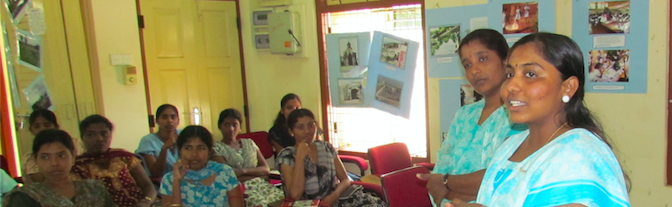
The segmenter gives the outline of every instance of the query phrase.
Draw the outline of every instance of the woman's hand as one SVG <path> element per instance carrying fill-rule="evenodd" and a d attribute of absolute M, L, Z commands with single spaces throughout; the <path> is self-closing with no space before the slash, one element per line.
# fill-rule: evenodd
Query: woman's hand
<path fill-rule="evenodd" d="M 440 205 L 442 200 L 444 199 L 449 191 L 448 190 L 443 183 L 443 179 L 444 175 L 438 174 L 419 174 L 415 175 L 420 179 L 422 180 L 426 180 L 428 181 L 426 186 L 436 205 Z"/>
<path fill-rule="evenodd" d="M 183 159 L 178 159 L 173 166 L 173 171 L 174 175 L 173 179 L 176 180 L 182 180 L 184 177 L 189 167 L 186 161 L 182 160 Z"/>
<path fill-rule="evenodd" d="M 332 206 L 335 201 L 340 197 L 334 193 L 332 193 L 322 199 L 319 204 L 321 206 Z"/>
<path fill-rule="evenodd" d="M 305 159 L 308 155 L 310 151 L 308 144 L 303 141 L 297 144 L 297 149 L 296 156 L 298 156 L 294 159 Z"/>
<path fill-rule="evenodd" d="M 176 145 L 177 135 L 176 131 L 172 132 L 167 136 L 169 136 L 167 140 L 164 143 L 163 147 L 167 149 L 170 148 L 171 148 Z"/>

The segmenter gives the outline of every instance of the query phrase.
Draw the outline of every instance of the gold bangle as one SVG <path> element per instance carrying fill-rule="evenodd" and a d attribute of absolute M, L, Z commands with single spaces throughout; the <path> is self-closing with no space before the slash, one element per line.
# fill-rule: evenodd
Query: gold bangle
<path fill-rule="evenodd" d="M 153 200 L 151 197 L 147 196 L 143 199 L 146 200 L 150 202 L 154 201 Z"/>
<path fill-rule="evenodd" d="M 181 204 L 171 204 L 168 206 L 177 206 L 181 207 Z"/>

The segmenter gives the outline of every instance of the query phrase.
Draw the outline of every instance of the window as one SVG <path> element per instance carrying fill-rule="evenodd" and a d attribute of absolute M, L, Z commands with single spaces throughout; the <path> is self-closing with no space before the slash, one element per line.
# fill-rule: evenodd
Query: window
<path fill-rule="evenodd" d="M 424 49 L 421 45 L 417 59 L 412 92 L 410 119 L 400 117 L 372 108 L 360 108 L 327 106 L 328 121 L 327 131 L 329 139 L 334 146 L 341 151 L 366 153 L 369 148 L 390 143 L 399 142 L 406 143 L 412 156 L 426 159 L 428 154 L 427 138 L 426 96 L 425 85 Z M 344 11 L 322 13 L 322 31 L 333 33 L 345 33 L 374 31 L 380 31 L 418 42 L 422 45 L 424 36 L 422 24 L 422 13 L 423 9 L 421 4 L 410 4 L 371 9 L 359 9 Z"/>

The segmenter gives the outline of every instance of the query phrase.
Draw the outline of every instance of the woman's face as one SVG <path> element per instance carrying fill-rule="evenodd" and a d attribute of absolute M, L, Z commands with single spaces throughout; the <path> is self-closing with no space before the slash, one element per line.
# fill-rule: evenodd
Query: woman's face
<path fill-rule="evenodd" d="M 487 97 L 490 95 L 496 95 L 499 91 L 501 85 L 505 79 L 504 66 L 503 60 L 498 56 L 496 52 L 487 48 L 477 39 L 466 44 L 461 48 L 460 53 L 461 62 L 465 70 L 465 76 L 469 82 L 478 93 Z"/>
<path fill-rule="evenodd" d="M 314 119 L 307 116 L 302 117 L 298 118 L 297 122 L 291 130 L 290 130 L 295 138 L 296 142 L 299 143 L 303 141 L 307 143 L 309 143 L 315 140 L 316 138 L 317 127 L 316 123 Z"/>
<path fill-rule="evenodd" d="M 224 138 L 226 139 L 230 139 L 237 136 L 240 131 L 240 122 L 237 118 L 229 117 L 224 119 L 224 120 L 219 127 L 219 128 L 222 133 Z"/>
<path fill-rule="evenodd" d="M 290 113 L 296 109 L 300 109 L 301 108 L 301 104 L 299 100 L 297 99 L 291 99 L 285 103 L 284 107 L 281 108 L 281 112 L 284 116 L 286 120 L 287 119 Z"/>
<path fill-rule="evenodd" d="M 43 130 L 48 129 L 57 129 L 57 128 L 54 124 L 43 117 L 40 116 L 36 118 L 34 122 L 30 123 L 30 130 L 33 135 L 36 135 Z"/>
<path fill-rule="evenodd" d="M 550 63 L 543 59 L 535 43 L 529 43 L 520 46 L 513 50 L 510 56 L 505 70 L 507 78 L 501 88 L 501 95 L 510 114 L 510 119 L 515 123 L 545 123 L 558 117 L 555 116 L 561 111 L 564 104 L 561 100 L 563 95 L 572 95 L 565 88 L 561 79 L 561 73 Z"/>
<path fill-rule="evenodd" d="M 180 158 L 184 160 L 188 164 L 190 169 L 195 170 L 199 170 L 206 166 L 209 157 L 210 151 L 209 147 L 203 142 L 201 138 L 197 137 L 191 137 L 184 143 L 180 149 Z"/>
<path fill-rule="evenodd" d="M 36 163 L 39 169 L 40 173 L 44 175 L 47 179 L 61 179 L 66 178 L 69 174 L 71 169 L 74 164 L 74 157 L 71 151 L 65 147 L 62 143 L 58 142 L 53 142 L 42 145 L 39 150 L 35 156 Z"/>
<path fill-rule="evenodd" d="M 93 123 L 88 126 L 85 130 L 82 139 L 88 153 L 102 153 L 107 151 L 110 147 L 111 142 L 112 138 L 112 131 L 103 123 Z"/>
<path fill-rule="evenodd" d="M 158 115 L 157 120 L 157 124 L 159 125 L 159 129 L 162 130 L 167 130 L 171 131 L 175 130 L 177 126 L 180 123 L 179 116 L 176 111 L 170 108 L 164 110 Z"/>

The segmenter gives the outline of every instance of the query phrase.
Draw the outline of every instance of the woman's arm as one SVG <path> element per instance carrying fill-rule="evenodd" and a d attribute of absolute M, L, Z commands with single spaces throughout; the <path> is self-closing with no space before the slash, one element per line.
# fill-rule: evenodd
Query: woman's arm
<path fill-rule="evenodd" d="M 279 144 L 273 140 L 270 140 L 270 144 L 271 143 L 273 147 L 275 152 L 278 153 L 283 149 L 285 148 L 283 147 Z"/>
<path fill-rule="evenodd" d="M 237 176 L 245 175 L 254 177 L 265 176 L 270 174 L 270 170 L 263 155 L 260 150 L 256 149 L 257 159 L 257 166 L 252 168 L 246 168 L 236 169 L 235 171 Z"/>
<path fill-rule="evenodd" d="M 156 197 L 157 193 L 155 188 L 148 176 L 146 174 L 142 166 L 141 165 L 137 165 L 137 166 L 131 169 L 130 172 L 131 175 L 136 182 L 137 184 L 143 192 L 145 196 L 151 198 L 153 201 Z M 151 205 L 151 201 L 147 200 L 142 202 L 148 202 L 149 205 Z"/>
<path fill-rule="evenodd" d="M 142 154 L 143 157 L 146 165 L 147 166 L 151 176 L 159 178 L 163 175 L 164 169 L 165 171 L 167 153 L 169 150 L 169 148 L 166 148 L 164 144 L 164 146 L 161 150 L 158 158 L 150 154 Z"/>
<path fill-rule="evenodd" d="M 485 169 L 467 174 L 457 175 L 450 175 L 447 180 L 447 185 L 451 191 L 455 191 L 456 193 L 463 194 L 469 196 L 477 196 L 478 192 L 486 170 Z"/>
<path fill-rule="evenodd" d="M 326 197 L 322 199 L 322 202 L 328 205 L 330 205 L 339 198 L 342 193 L 351 185 L 351 182 L 347 175 L 345 168 L 341 160 L 337 157 L 335 157 L 334 160 L 335 168 L 336 172 L 336 176 L 340 182 L 334 191 Z"/>
<path fill-rule="evenodd" d="M 244 207 L 245 205 L 242 192 L 240 185 L 237 186 L 237 187 L 227 192 L 227 196 L 229 204 L 230 207 Z"/>
<path fill-rule="evenodd" d="M 294 167 L 282 164 L 280 167 L 281 174 L 283 175 L 285 186 L 290 195 L 291 198 L 295 200 L 299 200 L 304 191 L 305 185 L 304 159 L 295 160 Z"/>

